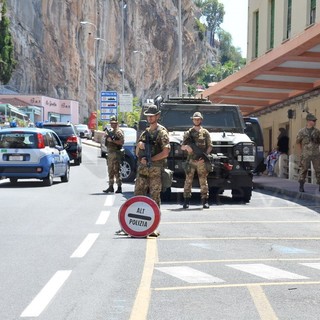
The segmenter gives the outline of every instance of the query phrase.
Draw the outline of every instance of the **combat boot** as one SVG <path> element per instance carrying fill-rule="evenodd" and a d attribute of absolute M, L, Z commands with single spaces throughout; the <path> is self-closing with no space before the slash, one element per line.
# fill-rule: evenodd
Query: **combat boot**
<path fill-rule="evenodd" d="M 299 192 L 305 192 L 304 187 L 304 183 L 305 182 L 301 181 L 299 183 Z"/>
<path fill-rule="evenodd" d="M 208 201 L 208 199 L 203 199 L 202 201 L 203 207 L 204 209 L 208 209 L 210 207 Z"/>
<path fill-rule="evenodd" d="M 114 190 L 113 186 L 109 186 L 106 190 L 103 190 L 104 193 L 113 193 L 114 191 Z"/>
<path fill-rule="evenodd" d="M 122 193 L 122 187 L 120 186 L 119 185 L 115 193 Z"/>
<path fill-rule="evenodd" d="M 184 201 L 183 208 L 185 209 L 189 208 L 190 198 L 185 198 Z"/>

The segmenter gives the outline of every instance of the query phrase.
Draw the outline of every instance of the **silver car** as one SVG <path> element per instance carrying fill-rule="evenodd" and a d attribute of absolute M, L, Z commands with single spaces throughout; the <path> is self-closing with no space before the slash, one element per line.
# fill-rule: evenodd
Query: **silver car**
<path fill-rule="evenodd" d="M 88 127 L 86 124 L 78 124 L 76 125 L 75 126 L 75 127 L 78 133 L 81 138 L 92 139 L 92 132 Z"/>

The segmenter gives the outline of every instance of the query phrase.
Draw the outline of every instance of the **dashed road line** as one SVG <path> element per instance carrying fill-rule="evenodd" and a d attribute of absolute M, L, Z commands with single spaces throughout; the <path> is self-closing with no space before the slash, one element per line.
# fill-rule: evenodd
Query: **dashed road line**
<path fill-rule="evenodd" d="M 115 195 L 108 195 L 107 194 L 106 199 L 104 203 L 104 206 L 111 206 L 111 208 L 114 204 L 115 200 Z"/>
<path fill-rule="evenodd" d="M 180 267 L 157 267 L 156 269 L 160 271 L 170 275 L 183 281 L 190 283 L 218 283 L 225 282 L 225 281 L 221 279 L 195 269 L 186 266 L 182 266 Z"/>
<path fill-rule="evenodd" d="M 49 303 L 53 299 L 55 295 L 70 275 L 72 271 L 70 270 L 61 270 L 56 272 L 48 282 L 32 301 L 25 309 L 21 314 L 20 317 L 38 317 Z"/>
<path fill-rule="evenodd" d="M 102 225 L 106 224 L 107 221 L 110 215 L 110 211 L 101 211 L 101 212 L 95 224 L 100 225 Z"/>
<path fill-rule="evenodd" d="M 277 268 L 263 264 L 259 263 L 255 264 L 237 264 L 225 265 L 228 267 L 247 273 L 266 279 L 271 280 L 277 280 L 290 279 L 294 280 L 301 279 L 308 279 L 308 277 L 303 276 L 293 273 Z"/>
<path fill-rule="evenodd" d="M 88 251 L 94 243 L 99 236 L 99 233 L 89 233 L 79 246 L 73 253 L 70 257 L 73 258 L 81 258 L 85 256 Z"/>

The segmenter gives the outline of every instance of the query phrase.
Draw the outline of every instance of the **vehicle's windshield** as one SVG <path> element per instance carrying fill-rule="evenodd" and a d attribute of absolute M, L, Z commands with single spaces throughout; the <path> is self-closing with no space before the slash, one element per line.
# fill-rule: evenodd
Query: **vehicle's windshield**
<path fill-rule="evenodd" d="M 244 124 L 242 119 L 239 115 L 238 110 L 234 108 L 223 107 L 213 108 L 215 107 L 198 108 L 194 105 L 192 109 L 191 108 L 187 109 L 182 106 L 182 108 L 172 108 L 162 111 L 160 123 L 166 127 L 169 131 L 178 129 L 185 130 L 192 126 L 192 120 L 191 118 L 194 112 L 200 111 L 203 116 L 203 120 L 202 125 L 210 131 L 221 130 L 229 130 L 235 132 L 243 132 L 244 128 Z"/>

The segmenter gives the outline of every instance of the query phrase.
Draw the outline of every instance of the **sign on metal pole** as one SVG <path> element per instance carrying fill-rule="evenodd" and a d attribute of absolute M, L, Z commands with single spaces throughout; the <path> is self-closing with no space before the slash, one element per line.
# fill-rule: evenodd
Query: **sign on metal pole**
<path fill-rule="evenodd" d="M 103 121 L 108 121 L 112 115 L 116 115 L 117 117 L 118 97 L 118 93 L 114 91 L 102 91 L 100 97 L 100 119 Z"/>
<path fill-rule="evenodd" d="M 146 237 L 154 232 L 157 228 L 160 222 L 160 210 L 158 206 L 155 201 L 148 197 L 144 196 L 134 196 L 125 202 L 121 207 L 119 211 L 118 217 L 121 227 L 125 232 L 133 237 Z"/>
<path fill-rule="evenodd" d="M 132 112 L 133 110 L 133 95 L 131 94 L 119 94 L 119 102 L 120 112 Z"/>

